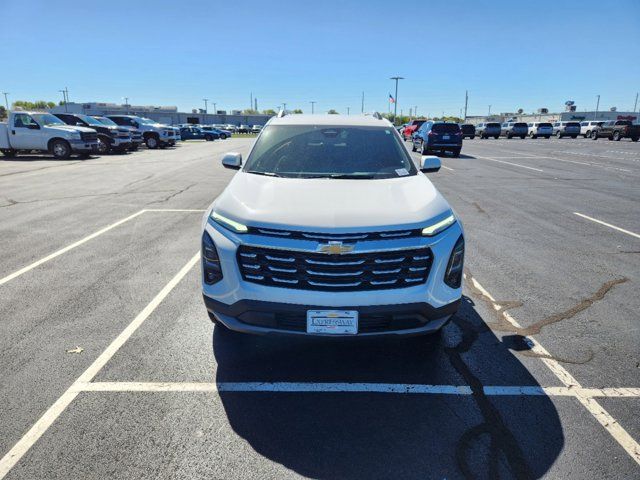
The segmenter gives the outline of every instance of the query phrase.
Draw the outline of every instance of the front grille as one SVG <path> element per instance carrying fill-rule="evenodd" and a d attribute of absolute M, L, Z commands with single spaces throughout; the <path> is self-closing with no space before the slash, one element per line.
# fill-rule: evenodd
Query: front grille
<path fill-rule="evenodd" d="M 428 247 L 402 250 L 344 254 L 344 255 L 274 249 L 241 245 L 237 253 L 237 260 L 243 279 L 249 282 L 284 288 L 325 291 L 355 291 L 404 288 L 426 282 L 432 262 L 432 253 Z"/>
<path fill-rule="evenodd" d="M 323 242 L 328 241 L 345 241 L 349 242 L 369 240 L 384 240 L 422 236 L 421 229 L 396 230 L 392 231 L 376 232 L 362 232 L 338 234 L 334 233 L 322 233 L 306 232 L 294 230 L 288 230 L 272 229 L 256 227 L 249 227 L 249 233 L 268 236 L 288 238 L 302 240 L 307 240 Z"/>
<path fill-rule="evenodd" d="M 96 142 L 97 140 L 97 133 L 95 132 L 80 132 L 82 141 L 87 142 Z"/>

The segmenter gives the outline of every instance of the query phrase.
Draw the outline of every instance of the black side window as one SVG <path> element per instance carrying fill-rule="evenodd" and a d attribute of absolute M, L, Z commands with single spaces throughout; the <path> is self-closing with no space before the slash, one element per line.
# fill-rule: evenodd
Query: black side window
<path fill-rule="evenodd" d="M 36 122 L 27 114 L 16 114 L 14 118 L 14 128 L 28 128 L 28 125 L 32 124 L 36 124 Z"/>

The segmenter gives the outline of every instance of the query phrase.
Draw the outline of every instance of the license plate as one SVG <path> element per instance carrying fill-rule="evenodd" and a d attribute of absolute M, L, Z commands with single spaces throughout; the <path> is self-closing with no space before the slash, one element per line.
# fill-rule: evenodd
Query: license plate
<path fill-rule="evenodd" d="M 450 138 L 450 136 L 448 135 L 443 135 L 443 140 L 449 140 Z"/>
<path fill-rule="evenodd" d="M 315 334 L 352 335 L 357 334 L 358 330 L 358 311 L 326 310 L 309 310 L 307 313 L 307 333 Z"/>

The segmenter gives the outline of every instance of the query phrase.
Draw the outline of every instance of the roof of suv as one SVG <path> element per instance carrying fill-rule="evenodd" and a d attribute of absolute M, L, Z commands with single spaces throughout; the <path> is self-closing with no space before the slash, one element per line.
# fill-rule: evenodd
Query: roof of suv
<path fill-rule="evenodd" d="M 388 127 L 393 125 L 386 119 L 381 120 L 373 116 L 365 115 L 348 115 L 348 116 L 336 114 L 313 115 L 307 114 L 293 114 L 282 117 L 274 117 L 267 123 L 270 125 L 305 125 L 358 126 L 371 126 Z"/>

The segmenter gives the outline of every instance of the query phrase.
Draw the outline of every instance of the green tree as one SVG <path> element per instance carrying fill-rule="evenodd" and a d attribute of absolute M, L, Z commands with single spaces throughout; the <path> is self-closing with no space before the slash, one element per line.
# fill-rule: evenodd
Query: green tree
<path fill-rule="evenodd" d="M 331 114 L 339 114 L 335 109 L 331 109 L 326 113 Z"/>
<path fill-rule="evenodd" d="M 7 117 L 7 111 L 5 107 L 4 106 L 0 106 L 0 119 Z"/>
<path fill-rule="evenodd" d="M 245 115 L 255 115 L 260 113 L 257 110 L 253 109 L 245 109 L 241 112 Z"/>
<path fill-rule="evenodd" d="M 33 101 L 35 102 L 29 101 L 17 100 L 11 104 L 15 107 L 19 107 L 28 110 L 42 110 L 52 108 L 56 106 L 55 102 L 41 100 Z"/>
<path fill-rule="evenodd" d="M 304 112 L 300 109 L 294 109 L 292 113 L 295 114 L 301 114 Z"/>
<path fill-rule="evenodd" d="M 265 115 L 275 115 L 278 113 L 275 110 L 271 109 L 267 109 L 262 111 L 262 113 Z"/>

